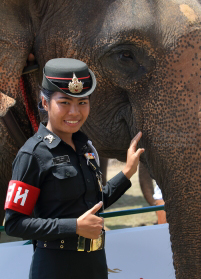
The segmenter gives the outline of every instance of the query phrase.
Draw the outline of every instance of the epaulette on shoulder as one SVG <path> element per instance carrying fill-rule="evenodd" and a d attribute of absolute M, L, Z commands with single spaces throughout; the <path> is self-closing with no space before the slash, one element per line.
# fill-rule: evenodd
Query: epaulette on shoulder
<path fill-rule="evenodd" d="M 32 154 L 35 149 L 40 142 L 44 140 L 43 139 L 41 136 L 37 136 L 37 134 L 35 134 L 35 135 L 28 139 L 25 143 L 21 148 L 20 151 L 23 152 L 29 153 Z"/>

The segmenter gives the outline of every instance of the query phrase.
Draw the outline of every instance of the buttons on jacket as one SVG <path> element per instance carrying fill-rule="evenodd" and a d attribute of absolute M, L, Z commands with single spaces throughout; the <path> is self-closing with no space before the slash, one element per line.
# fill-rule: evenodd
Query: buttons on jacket
<path fill-rule="evenodd" d="M 64 245 L 60 245 L 60 249 L 63 249 L 64 247 Z M 61 243 L 64 244 L 64 240 L 61 240 Z"/>

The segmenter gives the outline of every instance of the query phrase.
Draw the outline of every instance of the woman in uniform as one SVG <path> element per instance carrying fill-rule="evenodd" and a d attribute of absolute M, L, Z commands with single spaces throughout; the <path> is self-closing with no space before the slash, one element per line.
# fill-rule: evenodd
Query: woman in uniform
<path fill-rule="evenodd" d="M 48 113 L 47 125 L 40 124 L 38 132 L 25 143 L 18 153 L 13 163 L 12 179 L 9 184 L 5 206 L 6 212 L 5 230 L 8 235 L 29 239 L 33 239 L 35 249 L 32 260 L 29 279 L 64 279 L 71 278 L 104 279 L 108 278 L 104 244 L 104 225 L 103 218 L 99 217 L 99 212 L 113 203 L 131 186 L 130 177 L 136 172 L 140 154 L 145 150 L 141 149 L 136 150 L 137 144 L 141 136 L 141 132 L 134 138 L 128 151 L 126 165 L 123 171 L 107 182 L 106 186 L 102 187 L 101 180 L 101 174 L 98 164 L 98 154 L 86 135 L 82 133 L 80 129 L 88 117 L 90 109 L 90 95 L 95 90 L 96 84 L 95 76 L 85 63 L 75 59 L 60 58 L 47 61 L 43 71 L 43 77 L 39 107 Z M 34 218 L 30 217 L 34 210 Z"/>

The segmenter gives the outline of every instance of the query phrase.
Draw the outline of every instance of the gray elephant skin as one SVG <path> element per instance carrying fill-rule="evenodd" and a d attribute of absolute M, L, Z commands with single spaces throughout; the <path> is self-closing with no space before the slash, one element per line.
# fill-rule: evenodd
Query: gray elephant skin
<path fill-rule="evenodd" d="M 146 150 L 141 159 L 151 175 L 162 188 L 170 231 L 176 279 L 201 279 L 201 273 L 201 168 L 201 38 L 201 0 L 89 0 L 82 1 L 54 0 L 17 0 L 7 1 L 1 0 L 0 19 L 0 62 L 1 76 L 0 87 L 1 95 L 0 168 L 1 172 L 0 183 L 1 209 L 3 206 L 8 182 L 11 176 L 11 164 L 18 150 L 15 140 L 10 135 L 3 121 L 6 114 L 11 110 L 27 138 L 34 133 L 28 115 L 26 114 L 27 106 L 33 111 L 38 123 L 39 119 L 37 110 L 38 92 L 38 85 L 41 81 L 43 65 L 50 59 L 57 57 L 69 57 L 79 59 L 87 63 L 96 76 L 98 84 L 96 91 L 91 97 L 91 110 L 89 119 L 83 129 L 93 142 L 101 156 L 125 161 L 127 149 L 131 140 L 138 131 L 142 131 L 143 135 L 138 145 Z M 39 66 L 39 72 L 27 74 L 24 80 L 28 99 L 23 98 L 19 81 L 29 53 L 33 53 Z"/>

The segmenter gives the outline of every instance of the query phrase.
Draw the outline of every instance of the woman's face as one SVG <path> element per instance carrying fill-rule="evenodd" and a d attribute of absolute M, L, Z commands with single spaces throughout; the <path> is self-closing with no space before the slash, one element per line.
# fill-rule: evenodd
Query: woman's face
<path fill-rule="evenodd" d="M 54 133 L 61 137 L 63 134 L 63 136 L 67 133 L 72 134 L 78 131 L 84 123 L 89 115 L 90 107 L 89 98 L 88 96 L 84 97 L 72 97 L 60 92 L 55 92 L 52 97 L 49 105 L 44 98 L 42 99 L 43 107 L 47 110 L 48 114 L 48 125 L 47 127 L 51 129 Z"/>

